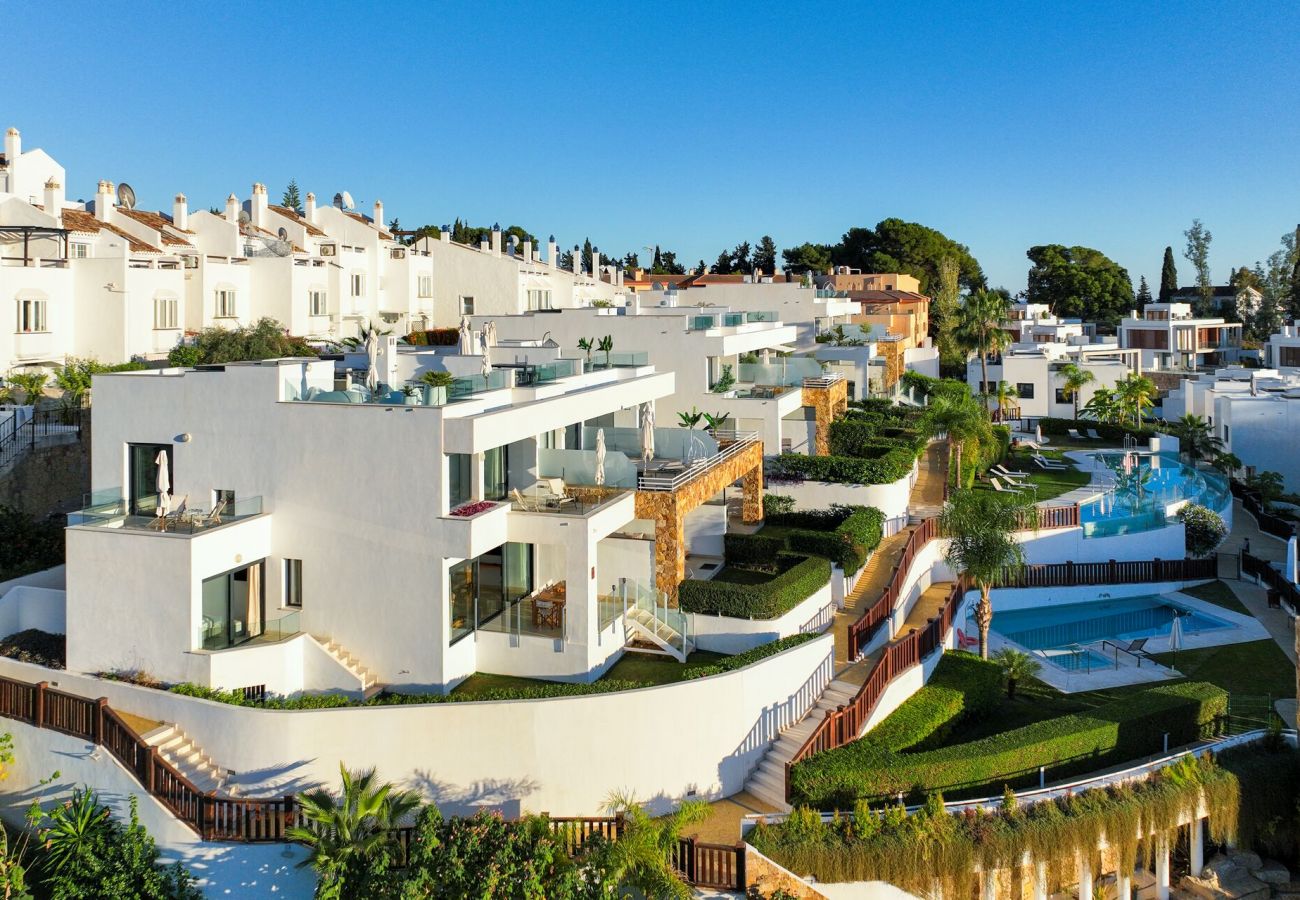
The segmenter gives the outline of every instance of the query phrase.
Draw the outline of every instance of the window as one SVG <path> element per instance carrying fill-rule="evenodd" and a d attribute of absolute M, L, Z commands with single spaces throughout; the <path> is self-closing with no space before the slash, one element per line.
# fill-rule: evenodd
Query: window
<path fill-rule="evenodd" d="M 154 328 L 159 330 L 168 329 L 175 329 L 179 328 L 178 319 L 178 300 L 174 297 L 156 297 L 154 301 Z"/>
<path fill-rule="evenodd" d="M 351 276 L 351 295 L 354 297 L 360 297 L 365 295 L 365 273 L 353 273 Z"/>
<path fill-rule="evenodd" d="M 506 543 L 472 560 L 464 560 L 449 570 L 449 617 L 452 643 L 495 618 L 531 592 L 533 584 L 532 546 L 528 544 Z"/>
<path fill-rule="evenodd" d="M 1059 404 L 1073 404 L 1073 398 L 1068 394 L 1064 388 L 1055 388 L 1055 402 Z"/>
<path fill-rule="evenodd" d="M 284 561 L 284 606 L 300 608 L 302 604 L 302 559 L 286 559 Z"/>
<path fill-rule="evenodd" d="M 264 613 L 263 578 L 263 560 L 249 565 L 202 581 L 202 613 L 199 645 L 205 650 L 219 650 L 241 644 L 261 634 L 263 630 Z"/>
<path fill-rule="evenodd" d="M 508 448 L 504 446 L 498 446 L 485 451 L 483 455 L 483 498 L 489 500 L 503 500 L 507 497 L 508 479 Z"/>
<path fill-rule="evenodd" d="M 226 289 L 216 289 L 215 296 L 216 301 L 215 306 L 214 316 L 218 318 L 234 318 L 236 315 L 236 295 L 234 290 Z"/>
<path fill-rule="evenodd" d="M 17 333 L 48 332 L 47 301 L 43 299 L 19 299 L 17 303 Z"/>
<path fill-rule="evenodd" d="M 417 279 L 417 294 L 419 298 L 432 298 L 433 294 L 432 275 L 419 275 Z"/>
<path fill-rule="evenodd" d="M 309 291 L 309 315 L 314 316 L 324 316 L 328 315 L 328 304 L 326 291 L 322 289 L 313 289 Z"/>
<path fill-rule="evenodd" d="M 471 500 L 471 454 L 451 453 L 448 457 L 449 476 L 448 491 L 448 510 L 453 509 Z"/>
<path fill-rule="evenodd" d="M 460 300 L 461 314 L 464 315 L 474 315 L 474 297 L 470 296 L 461 296 Z"/>
<path fill-rule="evenodd" d="M 527 290 L 527 310 L 531 311 L 540 310 L 549 310 L 553 309 L 552 302 L 552 294 L 551 290 L 532 289 Z"/>
<path fill-rule="evenodd" d="M 1034 383 L 1017 383 L 1016 388 L 1017 394 L 1020 399 L 1034 399 Z"/>
<path fill-rule="evenodd" d="M 175 485 L 175 470 L 173 464 L 173 447 L 168 444 L 129 444 L 128 449 L 128 511 L 129 515 L 154 516 L 158 505 L 158 474 L 160 458 L 165 455 L 170 485 Z"/>
<path fill-rule="evenodd" d="M 1225 445 L 1229 444 L 1230 440 L 1230 426 L 1224 424 L 1223 429 L 1223 441 Z"/>
<path fill-rule="evenodd" d="M 90 257 L 90 244 L 79 242 L 74 242 L 70 244 L 69 257 L 75 259 L 82 259 Z"/>
<path fill-rule="evenodd" d="M 213 507 L 224 504 L 223 509 L 226 514 L 232 513 L 236 500 L 236 496 L 235 491 L 226 489 L 218 489 L 213 491 Z"/>

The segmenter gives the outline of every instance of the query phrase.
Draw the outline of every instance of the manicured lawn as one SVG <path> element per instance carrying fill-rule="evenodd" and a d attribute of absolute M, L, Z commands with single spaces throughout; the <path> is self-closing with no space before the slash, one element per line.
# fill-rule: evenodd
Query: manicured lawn
<path fill-rule="evenodd" d="M 1030 457 L 1032 450 L 1011 450 L 1004 465 L 1008 470 L 1027 474 L 1029 483 L 1036 487 L 1035 499 L 1040 501 L 1054 498 L 1088 484 L 1091 476 L 1070 464 L 1063 470 L 1045 470 L 1034 464 Z M 976 484 L 976 490 L 994 490 L 990 482 Z M 1054 455 L 1048 452 L 1043 454 L 1050 458 L 1060 458 L 1059 452 Z M 999 479 L 1005 484 L 1007 480 Z"/>
<path fill-rule="evenodd" d="M 1221 581 L 1215 581 L 1210 583 L 1184 589 L 1182 593 L 1213 604 L 1228 610 L 1245 615 L 1250 615 L 1249 610 L 1237 598 L 1228 585 Z"/>
<path fill-rule="evenodd" d="M 533 687 L 540 683 L 545 683 L 544 680 L 512 676 L 481 673 L 475 673 L 468 678 L 455 688 L 452 693 L 472 696 L 499 690 L 512 690 Z"/>
<path fill-rule="evenodd" d="M 665 684 L 681 680 L 690 667 L 713 664 L 727 655 L 707 651 L 697 650 L 687 657 L 686 663 L 678 663 L 675 659 L 665 656 L 657 656 L 641 653 L 626 653 L 607 673 L 604 678 L 616 680 L 634 681 L 649 684 Z"/>
<path fill-rule="evenodd" d="M 1203 649 L 1184 650 L 1176 654 L 1168 653 L 1156 654 L 1155 658 L 1163 665 L 1174 666 L 1191 680 L 1212 682 L 1233 694 L 1252 695 L 1268 695 L 1274 698 L 1295 697 L 1295 667 L 1272 639 L 1264 640 Z"/>
<path fill-rule="evenodd" d="M 718 582 L 743 585 L 753 585 L 766 583 L 772 579 L 773 574 L 731 565 L 725 565 L 710 579 Z"/>

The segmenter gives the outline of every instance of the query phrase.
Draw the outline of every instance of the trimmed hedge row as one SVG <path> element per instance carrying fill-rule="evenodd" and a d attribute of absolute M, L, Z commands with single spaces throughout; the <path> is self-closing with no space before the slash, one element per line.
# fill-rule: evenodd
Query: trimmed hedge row
<path fill-rule="evenodd" d="M 799 454 L 786 453 L 769 460 L 768 477 L 775 479 L 823 481 L 833 483 L 863 485 L 890 484 L 908 476 L 916 459 L 916 454 L 906 447 L 898 447 L 875 459 L 863 459 L 847 456 L 807 456 Z"/>
<path fill-rule="evenodd" d="M 684 678 L 691 679 L 711 676 L 739 669 L 819 637 L 819 633 L 800 633 L 776 640 L 736 655 L 725 658 L 714 663 L 689 668 Z"/>
<path fill-rule="evenodd" d="M 861 738 L 895 753 L 926 743 L 938 743 L 948 735 L 960 720 L 981 718 L 997 707 L 1002 691 L 1002 671 L 998 664 L 964 652 L 950 652 L 943 655 L 929 682 L 883 721 Z"/>
<path fill-rule="evenodd" d="M 1070 429 L 1076 429 L 1081 426 L 1096 432 L 1106 439 L 1113 441 L 1122 441 L 1127 434 L 1142 439 L 1150 438 L 1157 433 L 1155 427 L 1147 426 L 1140 429 L 1125 425 L 1098 422 L 1094 420 L 1082 419 L 1078 420 L 1052 417 L 1043 417 L 1037 420 L 1044 434 L 1053 435 L 1066 435 Z"/>
<path fill-rule="evenodd" d="M 831 562 L 827 559 L 815 556 L 800 558 L 783 553 L 784 560 L 797 560 L 785 570 L 764 583 L 742 585 L 716 581 L 684 580 L 679 587 L 679 606 L 685 612 L 720 615 L 737 618 L 764 619 L 777 618 L 796 606 L 829 582 L 831 575 Z"/>
<path fill-rule="evenodd" d="M 840 566 L 845 573 L 853 574 L 863 567 L 870 552 L 878 546 L 883 536 L 884 513 L 875 507 L 852 507 L 852 512 L 831 532 L 813 529 L 799 529 L 790 531 L 785 541 L 789 549 L 796 552 L 823 556 Z M 778 516 L 775 524 L 779 524 L 783 516 Z"/>
<path fill-rule="evenodd" d="M 724 555 L 727 563 L 743 566 L 772 565 L 787 547 L 784 539 L 760 534 L 728 533 L 724 535 Z"/>
<path fill-rule="evenodd" d="M 905 754 L 866 739 L 814 756 L 797 764 L 791 772 L 791 788 L 795 803 L 822 809 L 851 809 L 859 798 L 877 800 L 901 793 L 942 791 L 946 796 L 977 796 L 1038 783 L 1040 766 L 1047 766 L 1053 779 L 1089 772 L 1160 750 L 1166 732 L 1171 746 L 1188 743 L 1212 733 L 1227 709 L 1227 692 L 1209 683 L 1192 682 L 1158 687 L 1109 702 L 1092 710 L 1043 721 L 972 742 Z"/>

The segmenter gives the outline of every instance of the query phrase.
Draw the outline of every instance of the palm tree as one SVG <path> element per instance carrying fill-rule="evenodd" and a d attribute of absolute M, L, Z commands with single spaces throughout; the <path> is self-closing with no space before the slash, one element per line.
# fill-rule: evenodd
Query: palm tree
<path fill-rule="evenodd" d="M 1170 429 L 1180 442 L 1180 449 L 1193 463 L 1222 452 L 1224 442 L 1214 434 L 1208 422 L 1201 417 L 1188 413 L 1170 423 Z"/>
<path fill-rule="evenodd" d="M 1214 468 L 1227 475 L 1231 478 L 1243 465 L 1241 459 L 1234 454 L 1229 452 L 1219 452 L 1214 457 L 1211 464 Z"/>
<path fill-rule="evenodd" d="M 965 300 L 958 318 L 957 338 L 963 348 L 979 352 L 981 365 L 981 393 L 986 392 L 988 385 L 987 358 L 990 351 L 1003 349 L 1011 343 L 1011 335 L 1001 326 L 1010 316 L 1010 300 L 1000 294 L 990 291 L 979 291 L 968 296 Z"/>
<path fill-rule="evenodd" d="M 311 865 L 316 869 L 319 879 L 317 898 L 341 898 L 351 875 L 357 874 L 380 857 L 395 858 L 398 848 L 393 829 L 418 809 L 421 800 L 414 792 L 396 790 L 391 783 L 378 783 L 374 769 L 353 772 L 340 765 L 342 784 L 338 796 L 323 787 L 298 795 L 302 824 L 286 828 L 286 837 L 309 847 L 309 857 L 299 865 Z"/>
<path fill-rule="evenodd" d="M 1102 423 L 1110 423 L 1122 418 L 1122 410 L 1117 393 L 1109 387 L 1098 387 L 1083 408 L 1083 413 Z"/>
<path fill-rule="evenodd" d="M 940 528 L 950 542 L 944 558 L 952 568 L 973 581 L 981 592 L 976 611 L 981 658 L 988 659 L 988 634 L 993 615 L 990 597 L 991 589 L 1006 569 L 1024 565 L 1022 545 L 1016 540 L 1016 532 L 1029 523 L 1036 530 L 1037 520 L 1033 502 L 1025 495 L 1006 495 L 985 491 L 968 490 L 956 492 L 940 516 Z"/>
<path fill-rule="evenodd" d="M 1095 380 L 1093 373 L 1074 363 L 1067 363 L 1061 368 L 1060 373 L 1064 382 L 1062 392 L 1073 401 L 1073 417 L 1076 422 L 1079 416 L 1079 400 L 1082 387 Z"/>
<path fill-rule="evenodd" d="M 1013 402 L 1019 396 L 1015 385 L 1002 379 L 998 384 L 996 394 L 996 400 L 1000 420 L 1005 420 L 1008 410 L 1015 405 Z"/>
<path fill-rule="evenodd" d="M 703 821 L 709 817 L 709 805 L 701 800 L 684 800 L 675 812 L 654 819 L 631 795 L 616 792 L 609 800 L 610 811 L 624 817 L 624 827 L 618 839 L 603 845 L 601 851 L 604 857 L 598 866 L 606 875 L 609 883 L 636 890 L 647 898 L 691 898 L 692 892 L 672 867 L 671 861 L 680 841 L 682 829 Z"/>
<path fill-rule="evenodd" d="M 1142 416 L 1142 408 L 1150 408 L 1157 393 L 1156 385 L 1150 379 L 1135 373 L 1131 373 L 1117 384 L 1116 392 L 1126 416 L 1128 411 L 1132 411 L 1136 428 L 1141 429 L 1143 425 Z"/>
<path fill-rule="evenodd" d="M 11 372 L 6 379 L 11 386 L 22 391 L 24 398 L 23 402 L 28 405 L 35 405 L 42 395 L 49 375 L 38 371 L 29 371 L 25 372 Z"/>
<path fill-rule="evenodd" d="M 1009 700 L 1014 700 L 1016 686 L 1018 682 L 1037 675 L 1041 668 L 1041 664 L 1027 653 L 1008 647 L 1003 647 L 993 658 L 1000 666 L 1007 681 L 1007 695 Z"/>
<path fill-rule="evenodd" d="M 968 395 L 956 396 L 941 396 L 927 408 L 924 420 L 931 435 L 946 433 L 949 444 L 954 451 L 958 484 L 962 476 L 962 449 L 967 442 L 987 440 L 992 432 L 986 411 Z"/>

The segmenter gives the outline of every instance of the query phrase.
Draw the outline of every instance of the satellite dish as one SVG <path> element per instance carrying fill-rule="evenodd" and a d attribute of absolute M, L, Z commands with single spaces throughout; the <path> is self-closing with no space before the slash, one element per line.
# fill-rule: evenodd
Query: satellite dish
<path fill-rule="evenodd" d="M 355 205 L 352 197 L 348 191 L 344 191 L 339 195 L 344 209 L 351 210 L 355 209 Z"/>
<path fill-rule="evenodd" d="M 129 184 L 122 182 L 117 187 L 116 194 L 118 205 L 126 209 L 134 209 L 136 204 L 136 196 L 134 190 Z"/>
<path fill-rule="evenodd" d="M 289 241 L 289 234 L 286 228 L 280 227 L 278 230 L 278 239 L 282 241 Z"/>
<path fill-rule="evenodd" d="M 250 224 L 251 218 L 247 210 L 240 210 L 238 217 L 238 221 L 241 226 L 246 226 Z"/>

